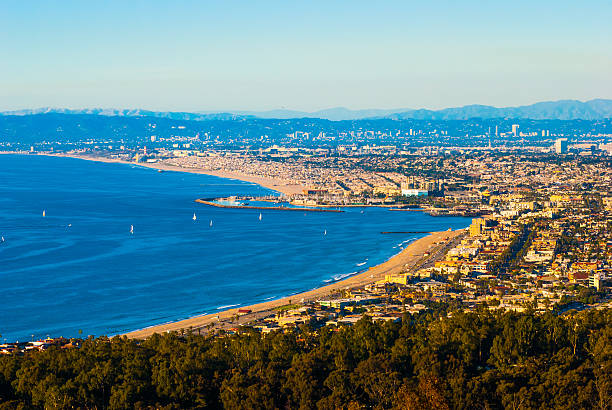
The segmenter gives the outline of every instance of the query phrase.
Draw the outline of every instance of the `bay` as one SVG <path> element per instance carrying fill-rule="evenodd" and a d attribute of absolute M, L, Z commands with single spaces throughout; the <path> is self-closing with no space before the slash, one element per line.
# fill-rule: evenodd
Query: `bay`
<path fill-rule="evenodd" d="M 49 336 L 111 335 L 215 311 L 225 306 L 250 304 L 315 288 L 383 262 L 422 234 L 383 235 L 380 231 L 434 231 L 465 228 L 472 219 L 460 217 L 432 217 L 420 212 L 392 212 L 384 208 L 346 208 L 344 213 L 264 211 L 255 210 L 214 208 L 193 202 L 196 198 L 238 195 L 266 195 L 274 192 L 252 183 L 184 172 L 161 172 L 136 165 L 103 163 L 70 158 L 18 155 L 0 155 L 0 235 L 6 239 L 0 245 L 0 333 L 3 339 L 11 341 Z"/>

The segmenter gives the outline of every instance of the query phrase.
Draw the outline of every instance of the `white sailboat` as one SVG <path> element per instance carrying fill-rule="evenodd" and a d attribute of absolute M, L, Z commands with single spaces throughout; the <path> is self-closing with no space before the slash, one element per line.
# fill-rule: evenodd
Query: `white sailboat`
<path fill-rule="evenodd" d="M 46 210 L 43 210 L 42 215 L 44 218 L 46 215 Z"/>
<path fill-rule="evenodd" d="M 3 235 L 1 238 L 1 242 L 5 242 L 5 239 Z"/>
<path fill-rule="evenodd" d="M 197 220 L 196 214 L 194 213 L 192 218 L 194 221 Z"/>
<path fill-rule="evenodd" d="M 210 222 L 209 226 L 212 227 L 213 226 L 213 222 L 211 219 Z"/>
<path fill-rule="evenodd" d="M 263 220 L 262 219 L 262 215 L 260 212 L 259 217 L 259 221 Z"/>
<path fill-rule="evenodd" d="M 134 234 L 134 227 L 135 226 L 131 225 L 130 230 L 130 234 Z"/>
<path fill-rule="evenodd" d="M 327 235 L 327 230 L 324 230 L 324 236 Z"/>

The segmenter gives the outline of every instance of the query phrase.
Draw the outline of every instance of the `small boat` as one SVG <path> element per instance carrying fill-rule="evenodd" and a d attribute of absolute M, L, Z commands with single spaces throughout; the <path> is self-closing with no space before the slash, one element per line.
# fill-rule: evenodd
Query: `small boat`
<path fill-rule="evenodd" d="M 259 221 L 263 220 L 262 219 L 262 215 L 260 212 L 259 217 Z"/>
<path fill-rule="evenodd" d="M 1 238 L 1 241 L 0 242 L 5 242 L 5 239 L 3 235 Z"/>
<path fill-rule="evenodd" d="M 327 235 L 327 231 L 325 229 L 324 232 L 324 236 Z"/>
<path fill-rule="evenodd" d="M 158 169 L 157 172 L 161 173 L 164 171 L 162 169 Z"/>
<path fill-rule="evenodd" d="M 42 215 L 44 218 L 46 215 L 46 210 L 43 210 Z"/>
<path fill-rule="evenodd" d="M 131 225 L 130 230 L 130 234 L 134 234 L 134 229 L 133 225 Z"/>
<path fill-rule="evenodd" d="M 196 214 L 194 213 L 192 218 L 194 221 L 197 220 Z"/>
<path fill-rule="evenodd" d="M 212 227 L 213 226 L 213 222 L 211 219 L 210 222 L 209 226 Z"/>

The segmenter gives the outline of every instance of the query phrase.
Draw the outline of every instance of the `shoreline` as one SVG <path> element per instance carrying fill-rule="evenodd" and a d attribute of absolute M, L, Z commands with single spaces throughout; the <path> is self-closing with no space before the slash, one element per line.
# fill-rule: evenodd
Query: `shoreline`
<path fill-rule="evenodd" d="M 404 249 L 386 261 L 367 270 L 344 279 L 314 289 L 275 299 L 244 306 L 239 304 L 217 312 L 194 316 L 189 318 L 151 326 L 121 334 L 134 339 L 144 339 L 156 333 L 160 333 L 192 329 L 196 330 L 216 325 L 220 328 L 227 329 L 262 318 L 274 313 L 274 309 L 287 305 L 297 303 L 306 303 L 325 298 L 344 290 L 360 288 L 384 279 L 385 275 L 399 274 L 402 270 L 414 268 L 420 262 L 429 261 L 424 253 L 433 253 L 464 232 L 464 228 L 456 231 L 447 231 L 433 232 L 412 242 Z M 240 316 L 237 321 L 232 321 L 242 309 L 252 311 Z"/>
<path fill-rule="evenodd" d="M 221 328 L 228 329 L 272 314 L 276 308 L 293 303 L 306 303 L 325 298 L 344 290 L 359 288 L 372 284 L 382 279 L 387 275 L 397 274 L 406 269 L 412 269 L 421 262 L 430 261 L 424 253 L 433 253 L 465 231 L 465 228 L 454 231 L 450 230 L 433 232 L 412 242 L 404 249 L 380 264 L 343 279 L 306 291 L 300 292 L 290 295 L 245 306 L 240 304 L 223 307 L 214 313 L 201 314 L 180 320 L 176 320 L 119 334 L 131 338 L 142 339 L 150 336 L 155 333 L 178 331 L 185 329 L 201 329 L 207 326 L 217 325 Z M 139 163 L 103 157 L 55 154 L 33 154 L 38 155 L 79 159 L 98 162 L 126 164 L 167 171 L 195 173 L 216 176 L 221 178 L 236 179 L 257 184 L 285 195 L 291 195 L 296 185 L 279 185 L 279 181 L 267 179 L 265 184 L 257 182 L 266 178 L 251 177 L 225 172 L 204 170 L 159 164 Z M 252 312 L 243 315 L 236 321 L 231 321 L 238 313 L 239 309 L 247 309 Z M 10 152 L 10 154 L 29 155 L 28 153 Z"/>
<path fill-rule="evenodd" d="M 74 154 L 72 155 L 63 154 L 43 153 L 30 154 L 26 152 L 7 152 L 7 154 L 26 155 L 34 155 L 78 159 L 97 162 L 126 164 L 164 171 L 182 172 L 207 175 L 253 183 L 274 191 L 286 196 L 290 196 L 295 194 L 299 194 L 307 187 L 297 184 L 291 184 L 286 181 L 272 178 L 254 176 L 235 172 L 216 170 L 209 170 L 197 168 L 189 168 L 163 164 L 159 163 L 140 163 L 98 156 L 91 156 Z"/>

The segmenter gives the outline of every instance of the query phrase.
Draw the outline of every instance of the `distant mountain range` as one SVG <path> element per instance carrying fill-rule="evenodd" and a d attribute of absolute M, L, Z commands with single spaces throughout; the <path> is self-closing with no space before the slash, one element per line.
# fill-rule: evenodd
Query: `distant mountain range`
<path fill-rule="evenodd" d="M 91 115 L 129 117 L 150 117 L 165 118 L 175 120 L 199 121 L 218 120 L 231 120 L 249 118 L 255 118 L 254 116 L 242 115 L 234 113 L 228 113 L 212 112 L 208 113 L 170 112 L 163 112 L 138 109 L 104 109 L 100 108 L 84 109 L 70 109 L 45 107 L 45 108 L 19 110 L 0 112 L 0 115 L 9 116 L 9 115 L 20 116 L 46 114 L 56 114 Z"/>
<path fill-rule="evenodd" d="M 594 120 L 612 118 L 612 100 L 596 99 L 584 102 L 576 100 L 567 100 L 544 102 L 524 106 L 500 108 L 482 105 L 470 105 L 461 107 L 444 109 L 435 111 L 422 109 L 389 114 L 383 118 L 401 119 L 446 120 L 464 120 L 472 118 L 481 118 L 485 119 L 498 118 L 508 118 L 542 120 Z"/>
<path fill-rule="evenodd" d="M 501 108 L 483 105 L 472 105 L 438 110 L 416 109 L 375 109 L 353 110 L 341 107 L 333 108 L 312 112 L 285 110 L 216 112 L 212 111 L 202 112 L 162 112 L 134 109 L 67 109 L 45 108 L 0 112 L 0 115 L 27 115 L 52 113 L 61 114 L 85 114 L 107 116 L 142 117 L 146 116 L 179 120 L 203 121 L 214 120 L 236 120 L 253 118 L 276 119 L 314 118 L 336 121 L 368 119 L 382 119 L 405 120 L 409 119 L 424 120 L 465 120 L 473 118 L 489 119 L 494 118 L 507 118 L 545 120 L 595 120 L 612 118 L 612 100 L 606 99 L 595 99 L 583 102 L 576 100 L 566 100 L 543 102 L 522 106 Z"/>

